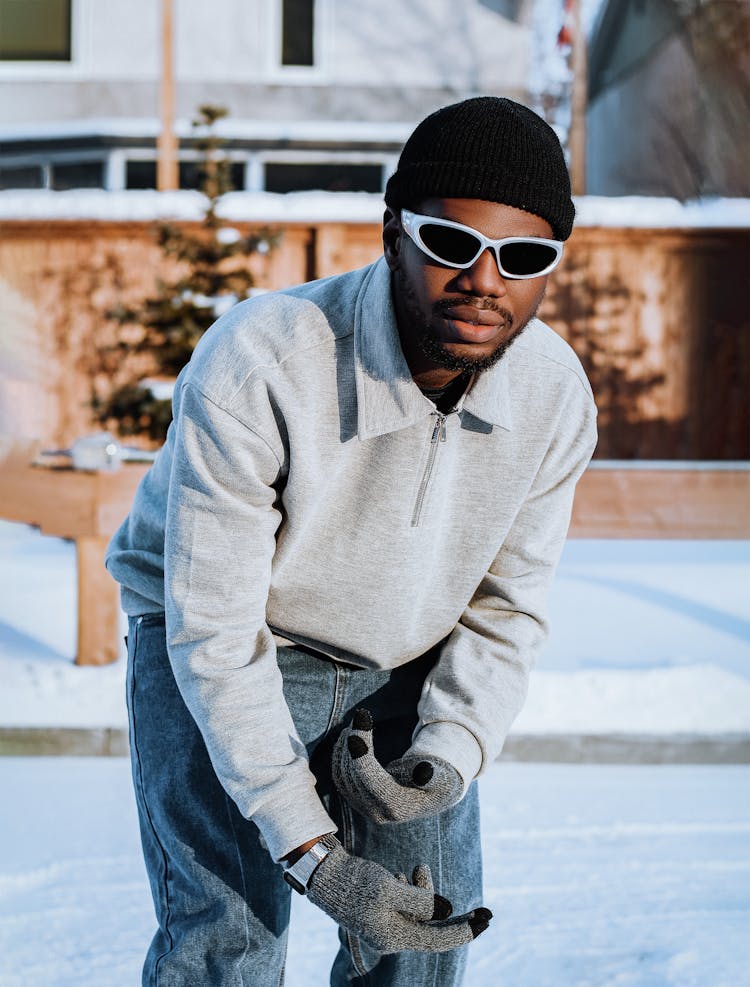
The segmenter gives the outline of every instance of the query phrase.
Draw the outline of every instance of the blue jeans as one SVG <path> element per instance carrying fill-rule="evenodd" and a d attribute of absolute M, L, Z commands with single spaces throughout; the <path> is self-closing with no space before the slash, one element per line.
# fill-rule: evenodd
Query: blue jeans
<path fill-rule="evenodd" d="M 158 924 L 144 964 L 143 984 L 151 987 L 272 986 L 283 984 L 291 890 L 261 841 L 256 825 L 242 816 L 215 776 L 200 734 L 179 693 L 168 661 L 163 614 L 148 614 L 129 621 L 127 693 L 132 766 L 142 843 Z M 378 861 L 392 872 L 410 872 L 418 862 L 430 864 L 437 890 L 452 901 L 455 915 L 481 904 L 481 861 L 477 791 L 474 783 L 460 804 L 438 816 L 408 824 L 378 826 L 361 817 L 339 798 L 330 777 L 330 754 L 337 735 L 360 704 L 370 709 L 376 722 L 376 753 L 384 763 L 402 754 L 409 745 L 423 681 L 435 659 L 434 652 L 389 673 L 340 665 L 292 647 L 278 650 L 285 696 L 317 781 L 319 795 L 338 827 L 342 844 L 356 855 Z M 331 969 L 331 987 L 354 985 L 373 987 L 457 987 L 462 981 L 468 946 L 444 954 L 409 952 L 383 956 L 356 937 L 339 929 L 340 948 Z"/>

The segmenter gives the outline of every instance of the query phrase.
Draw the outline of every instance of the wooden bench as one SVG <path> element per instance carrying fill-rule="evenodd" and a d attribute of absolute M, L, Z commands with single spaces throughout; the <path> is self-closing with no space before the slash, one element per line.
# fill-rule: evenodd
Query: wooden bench
<path fill-rule="evenodd" d="M 118 657 L 120 608 L 118 587 L 104 568 L 104 553 L 109 539 L 128 512 L 138 483 L 148 468 L 148 464 L 125 464 L 116 472 L 88 472 L 34 464 L 41 447 L 39 443 L 14 443 L 0 450 L 0 518 L 25 523 L 39 528 L 42 534 L 75 540 L 77 569 L 77 663 L 83 665 L 102 665 L 114 661 Z"/>

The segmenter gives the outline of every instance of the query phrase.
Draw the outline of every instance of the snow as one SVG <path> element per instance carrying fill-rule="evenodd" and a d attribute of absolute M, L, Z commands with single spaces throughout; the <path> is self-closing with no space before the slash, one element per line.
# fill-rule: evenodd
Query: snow
<path fill-rule="evenodd" d="M 0 220 L 119 221 L 148 222 L 158 220 L 198 221 L 203 217 L 206 201 L 200 192 L 187 190 L 161 192 L 150 190 L 107 191 L 101 188 L 62 191 L 42 190 L 0 190 Z M 585 196 L 575 198 L 578 227 L 666 228 L 750 228 L 750 198 L 720 198 L 680 202 L 674 199 L 642 196 L 605 197 Z M 381 195 L 368 193 L 337 193 L 312 191 L 283 194 L 264 192 L 233 192 L 225 194 L 218 208 L 218 214 L 229 221 L 263 223 L 303 223 L 334 222 L 378 224 L 382 220 L 383 200 Z"/>
<path fill-rule="evenodd" d="M 467 987 L 749 987 L 750 973 L 747 931 L 750 908 L 750 766 L 636 766 L 496 764 L 480 785 L 485 863 L 484 902 L 495 914 L 489 929 L 471 947 Z M 155 924 L 142 861 L 127 761 L 120 758 L 1 758 L 0 786 L 13 796 L 6 802 L 0 846 L 0 953 L 3 957 L 2 987 L 120 987 L 139 983 L 140 965 Z M 294 895 L 286 987 L 323 987 L 337 946 L 333 924 L 310 903 Z"/>
<path fill-rule="evenodd" d="M 414 123 L 409 121 L 349 120 L 308 119 L 290 120 L 261 120 L 228 118 L 216 121 L 214 133 L 222 139 L 279 141 L 290 140 L 321 142 L 341 141 L 380 145 L 384 143 L 402 144 L 412 131 Z M 0 123 L 0 141 L 75 138 L 100 136 L 126 138 L 136 136 L 153 139 L 159 136 L 162 121 L 157 117 L 83 117 L 78 119 L 41 121 L 32 123 Z M 177 137 L 188 138 L 197 134 L 190 118 L 176 118 L 174 128 Z M 206 132 L 202 127 L 197 133 Z"/>
<path fill-rule="evenodd" d="M 748 928 L 750 906 L 750 765 L 624 765 L 501 763 L 492 766 L 480 783 L 485 864 L 485 903 L 496 915 L 489 929 L 472 947 L 467 987 L 750 987 Z M 567 543 L 550 600 L 551 640 L 532 679 L 527 705 L 514 727 L 514 734 L 738 735 L 750 735 L 750 542 L 657 542 L 580 540 Z M 154 922 L 126 759 L 120 758 L 0 758 L 0 789 L 4 792 L 0 849 L 0 986 L 5 987 L 121 987 L 136 983 Z M 25 526 L 0 521 L 0 726 L 124 727 L 124 659 L 104 668 L 75 667 L 75 556 L 73 543 L 44 536 Z M 319 910 L 294 896 L 287 987 L 323 987 L 337 946 L 334 926 Z"/>
<path fill-rule="evenodd" d="M 576 225 L 584 227 L 684 228 L 750 228 L 750 199 L 732 198 L 716 198 L 681 202 L 667 197 L 627 196 L 617 197 L 585 196 L 576 199 Z"/>

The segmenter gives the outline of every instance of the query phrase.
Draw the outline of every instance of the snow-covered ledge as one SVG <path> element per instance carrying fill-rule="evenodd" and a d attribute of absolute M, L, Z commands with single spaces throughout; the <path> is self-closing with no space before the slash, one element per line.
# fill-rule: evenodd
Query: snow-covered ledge
<path fill-rule="evenodd" d="M 34 190 L 0 190 L 0 220 L 42 220 L 151 221 L 165 219 L 198 221 L 202 218 L 206 200 L 200 192 L 183 190 L 167 192 L 140 190 L 111 192 L 99 189 L 64 191 Z M 577 225 L 584 227 L 697 228 L 750 228 L 750 198 L 717 198 L 684 202 L 660 197 L 612 197 L 584 196 L 576 199 Z M 361 193 L 301 192 L 287 194 L 234 192 L 224 196 L 219 211 L 223 217 L 237 221 L 272 223 L 380 223 L 383 211 L 383 197 L 377 194 Z"/>

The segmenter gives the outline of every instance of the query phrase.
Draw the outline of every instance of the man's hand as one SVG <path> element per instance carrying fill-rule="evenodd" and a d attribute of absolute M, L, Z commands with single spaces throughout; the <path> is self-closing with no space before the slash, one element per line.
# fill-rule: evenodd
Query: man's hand
<path fill-rule="evenodd" d="M 449 901 L 434 892 L 429 866 L 416 867 L 410 884 L 403 875 L 394 876 L 377 863 L 349 855 L 337 840 L 338 846 L 328 854 L 315 871 L 310 881 L 307 896 L 340 925 L 357 935 L 383 954 L 405 951 L 443 952 L 470 942 L 488 927 L 492 914 L 488 909 L 481 907 L 447 921 L 453 909 Z"/>
<path fill-rule="evenodd" d="M 440 758 L 409 754 L 392 762 L 385 768 L 375 758 L 372 739 L 373 723 L 370 713 L 365 709 L 357 709 L 354 714 L 351 726 L 343 731 L 335 745 L 332 758 L 332 775 L 338 791 L 357 811 L 378 823 L 400 823 L 434 815 L 456 804 L 463 795 L 463 782 L 457 770 Z"/>

